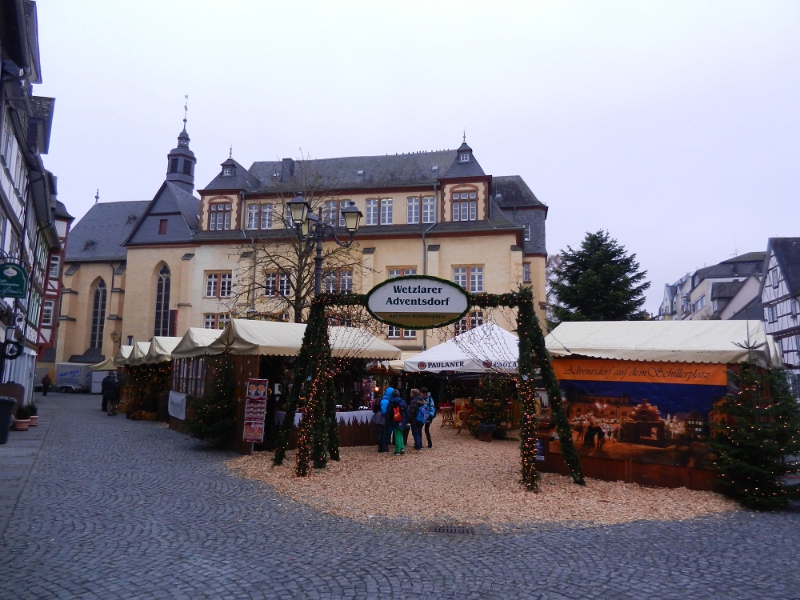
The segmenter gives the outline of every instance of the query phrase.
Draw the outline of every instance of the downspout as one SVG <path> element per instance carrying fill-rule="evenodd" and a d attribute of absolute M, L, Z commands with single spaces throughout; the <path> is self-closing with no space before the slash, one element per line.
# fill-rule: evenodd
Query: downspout
<path fill-rule="evenodd" d="M 427 248 L 426 241 L 426 234 L 432 230 L 437 225 L 436 216 L 436 210 L 434 210 L 434 223 L 423 232 L 421 238 L 423 254 L 423 275 L 427 275 L 428 273 Z M 422 351 L 427 350 L 427 329 L 423 329 L 423 336 Z M 437 196 L 437 189 L 438 184 L 434 184 L 434 197 L 436 202 Z"/>

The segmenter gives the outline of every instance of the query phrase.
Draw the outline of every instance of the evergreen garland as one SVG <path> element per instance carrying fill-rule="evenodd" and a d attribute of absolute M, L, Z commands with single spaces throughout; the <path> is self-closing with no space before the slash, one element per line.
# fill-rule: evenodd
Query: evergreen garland
<path fill-rule="evenodd" d="M 749 509 L 772 510 L 785 506 L 788 501 L 800 497 L 800 489 L 785 486 L 780 479 L 785 475 L 798 472 L 798 465 L 785 463 L 786 456 L 800 453 L 800 410 L 788 387 L 785 374 L 782 370 L 766 371 L 751 363 L 743 363 L 739 373 L 729 372 L 729 378 L 738 388 L 736 394 L 726 396 L 721 403 L 721 420 L 713 425 L 713 434 L 709 443 L 718 456 L 714 466 L 719 473 L 718 490 Z"/>
<path fill-rule="evenodd" d="M 187 395 L 187 400 L 194 412 L 194 418 L 186 423 L 189 433 L 194 437 L 214 443 L 221 446 L 227 443 L 236 430 L 236 411 L 235 388 L 236 383 L 232 361 L 230 355 L 225 354 L 208 358 L 209 366 L 213 367 L 214 372 L 211 384 L 202 398 Z"/>

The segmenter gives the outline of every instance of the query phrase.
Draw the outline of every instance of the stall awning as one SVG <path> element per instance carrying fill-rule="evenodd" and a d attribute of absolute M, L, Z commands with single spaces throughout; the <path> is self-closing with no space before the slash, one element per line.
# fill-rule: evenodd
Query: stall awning
<path fill-rule="evenodd" d="M 491 322 L 470 330 L 413 357 L 404 361 L 404 367 L 406 372 L 431 372 L 438 373 L 444 371 L 476 373 L 499 372 L 515 373 L 518 369 L 518 337 Z"/>
<path fill-rule="evenodd" d="M 110 357 L 100 363 L 91 366 L 91 371 L 116 371 L 117 367 L 116 363 L 114 358 Z"/>
<path fill-rule="evenodd" d="M 118 351 L 113 360 L 115 365 L 120 366 L 124 364 L 126 360 L 130 355 L 134 346 L 126 345 L 121 345 Z"/>
<path fill-rule="evenodd" d="M 772 336 L 767 336 L 760 321 L 731 320 L 727 321 L 679 321 L 567 322 L 559 324 L 546 338 L 546 346 L 552 357 L 582 356 L 607 359 L 641 361 L 732 364 L 748 361 L 749 351 L 741 346 L 755 347 L 753 355 L 759 365 L 775 367 L 782 365 L 782 356 Z"/>
<path fill-rule="evenodd" d="M 132 347 L 132 349 L 127 358 L 124 359 L 121 364 L 128 366 L 137 366 L 143 364 L 150 347 L 150 341 L 146 342 L 135 342 Z"/>
<path fill-rule="evenodd" d="M 171 361 L 172 357 L 171 353 L 183 338 L 177 337 L 154 336 L 150 341 L 150 346 L 147 353 L 142 361 L 145 364 L 152 364 Z"/>
<path fill-rule="evenodd" d="M 219 338 L 208 345 L 208 354 L 218 354 L 228 350 L 231 354 L 288 356 L 296 356 L 301 349 L 306 324 L 232 319 Z M 391 360 L 401 357 L 401 350 L 374 336 L 364 329 L 345 327 L 331 327 L 329 331 L 331 347 L 333 356 L 382 360 Z"/>
<path fill-rule="evenodd" d="M 189 328 L 186 333 L 177 345 L 172 351 L 172 358 L 191 358 L 205 355 L 208 351 L 208 346 L 219 338 L 223 330 L 219 329 Z"/>

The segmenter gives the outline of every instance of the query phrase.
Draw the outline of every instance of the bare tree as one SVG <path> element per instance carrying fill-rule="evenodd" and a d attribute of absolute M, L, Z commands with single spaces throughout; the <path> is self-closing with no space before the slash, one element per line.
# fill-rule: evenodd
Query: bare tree
<path fill-rule="evenodd" d="M 250 236 L 250 242 L 234 247 L 233 251 L 239 258 L 236 281 L 228 307 L 233 315 L 242 317 L 305 322 L 314 292 L 314 264 L 315 248 L 297 239 L 286 202 L 301 193 L 316 215 L 321 213 L 323 221 L 333 226 L 339 239 L 350 239 L 346 229 L 340 225 L 340 212 L 346 200 L 329 190 L 330 184 L 318 164 L 305 158 L 295 162 L 294 172 L 288 181 L 276 181 L 261 190 L 260 200 L 272 204 L 273 229 L 245 230 Z M 354 279 L 363 275 L 367 271 L 360 259 L 360 246 L 356 243 L 345 249 L 334 242 L 326 242 L 323 248 L 323 291 L 344 292 L 352 291 Z"/>

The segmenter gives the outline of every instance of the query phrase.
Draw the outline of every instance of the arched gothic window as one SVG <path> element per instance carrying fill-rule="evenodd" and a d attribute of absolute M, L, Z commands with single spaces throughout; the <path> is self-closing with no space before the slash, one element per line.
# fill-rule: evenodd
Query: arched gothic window
<path fill-rule="evenodd" d="M 107 299 L 107 291 L 105 282 L 101 279 L 95 287 L 93 298 L 93 307 L 91 325 L 90 343 L 89 348 L 101 348 L 102 346 Z"/>
<path fill-rule="evenodd" d="M 159 336 L 171 336 L 175 333 L 169 309 L 170 301 L 170 271 L 168 266 L 164 265 L 158 272 L 155 305 L 155 320 L 154 335 Z"/>

